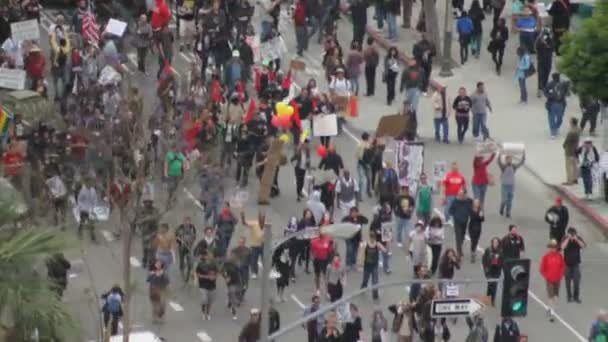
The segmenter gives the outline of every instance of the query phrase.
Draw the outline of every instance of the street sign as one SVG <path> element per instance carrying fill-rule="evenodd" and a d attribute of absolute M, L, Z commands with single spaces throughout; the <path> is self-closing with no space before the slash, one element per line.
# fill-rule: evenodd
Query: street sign
<path fill-rule="evenodd" d="M 466 299 L 455 298 L 453 299 L 438 299 L 432 301 L 431 315 L 435 318 L 445 317 L 464 316 L 469 316 L 482 309 L 485 305 L 475 299 L 470 298 Z"/>

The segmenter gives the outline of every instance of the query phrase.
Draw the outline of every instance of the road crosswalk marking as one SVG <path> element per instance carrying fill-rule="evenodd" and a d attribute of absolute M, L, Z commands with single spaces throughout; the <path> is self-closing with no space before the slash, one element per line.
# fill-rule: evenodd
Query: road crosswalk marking
<path fill-rule="evenodd" d="M 199 339 L 202 342 L 212 342 L 212 340 L 210 336 L 204 331 L 201 331 L 196 334 L 196 335 Z"/>
<path fill-rule="evenodd" d="M 132 267 L 134 267 L 138 268 L 142 266 L 140 261 L 136 258 L 132 256 L 129 259 L 129 261 Z"/>
<path fill-rule="evenodd" d="M 113 235 L 112 234 L 112 233 L 107 230 L 101 230 L 102 234 L 107 241 L 109 242 L 113 242 L 115 240 Z"/>
<path fill-rule="evenodd" d="M 177 312 L 181 312 L 185 310 L 184 309 L 180 304 L 173 301 L 170 301 L 169 304 L 173 310 Z"/>

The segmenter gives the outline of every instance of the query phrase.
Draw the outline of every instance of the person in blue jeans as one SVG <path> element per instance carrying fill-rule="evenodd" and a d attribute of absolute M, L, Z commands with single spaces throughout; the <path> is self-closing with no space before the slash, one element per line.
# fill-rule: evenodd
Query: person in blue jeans
<path fill-rule="evenodd" d="M 515 24 L 515 29 L 519 34 L 519 38 L 520 46 L 525 47 L 527 51 L 533 52 L 535 48 L 534 44 L 536 40 L 537 30 L 537 20 L 532 11 L 529 7 L 524 7 L 522 15 L 517 18 Z"/>
<path fill-rule="evenodd" d="M 379 262 L 383 268 L 384 274 L 389 274 L 392 272 L 390 268 L 390 258 L 391 260 L 390 244 L 392 241 L 392 235 L 394 223 L 393 218 L 393 211 L 392 209 L 393 203 L 387 202 L 386 201 L 374 216 L 370 225 L 370 233 L 375 234 L 375 238 L 383 248 Z"/>
<path fill-rule="evenodd" d="M 489 130 L 487 126 L 487 122 L 488 112 L 492 112 L 492 107 L 488 95 L 485 90 L 484 82 L 478 82 L 476 85 L 476 90 L 470 97 L 472 103 L 471 110 L 473 114 L 473 128 L 472 133 L 474 138 L 479 138 L 481 132 L 481 139 L 484 141 L 489 138 Z"/>
<path fill-rule="evenodd" d="M 500 155 L 498 158 L 498 164 L 501 171 L 500 182 L 501 180 L 501 201 L 499 211 L 500 215 L 503 215 L 510 219 L 511 215 L 511 210 L 514 197 L 515 181 L 515 177 L 516 171 L 525 163 L 525 152 L 524 152 L 519 162 L 515 164 L 513 163 L 513 159 L 511 155 Z"/>
<path fill-rule="evenodd" d="M 347 223 L 351 223 L 358 226 L 359 230 L 354 236 L 349 239 L 345 239 L 346 251 L 346 270 L 352 270 L 356 265 L 357 258 L 359 246 L 361 242 L 362 231 L 362 227 L 369 222 L 367 218 L 359 213 L 358 207 L 352 207 L 348 216 L 344 217 L 341 222 Z"/>
<path fill-rule="evenodd" d="M 399 35 L 399 31 L 397 25 L 397 17 L 400 13 L 401 0 L 388 0 L 386 3 L 385 12 L 388 29 L 388 34 L 387 39 L 394 42 L 398 41 Z"/>
<path fill-rule="evenodd" d="M 433 91 L 432 99 L 434 114 L 435 141 L 438 142 L 442 141 L 443 143 L 448 144 L 449 142 L 448 136 L 449 132 L 449 127 L 448 118 L 451 107 L 447 105 L 450 102 L 446 94 L 445 88 Z"/>
<path fill-rule="evenodd" d="M 409 191 L 409 187 L 405 186 L 401 186 L 401 193 L 397 197 L 396 201 L 394 205 L 396 234 L 396 238 L 398 247 L 403 248 L 404 236 L 406 240 L 409 237 L 410 223 L 415 206 L 415 202 L 414 198 L 410 195 Z"/>
<path fill-rule="evenodd" d="M 378 284 L 378 273 L 380 253 L 386 251 L 383 245 L 376 240 L 376 233 L 370 233 L 369 239 L 365 244 L 363 251 L 362 265 L 363 269 L 363 278 L 362 280 L 361 289 L 367 287 L 370 280 L 371 279 L 372 286 Z M 378 290 L 374 289 L 372 293 L 373 298 L 376 302 L 379 299 Z"/>
<path fill-rule="evenodd" d="M 547 85 L 544 90 L 544 94 L 547 100 L 545 104 L 548 114 L 548 119 L 551 137 L 556 138 L 561 127 L 567 103 L 566 98 L 569 93 L 569 84 L 560 80 L 560 73 L 552 73 L 552 80 Z"/>
<path fill-rule="evenodd" d="M 468 15 L 466 11 L 462 11 L 460 16 L 457 20 L 456 24 L 458 35 L 459 35 L 460 51 L 461 64 L 465 64 L 468 58 L 469 50 L 469 46 L 474 29 L 473 22 Z"/>
<path fill-rule="evenodd" d="M 591 139 L 587 138 L 582 146 L 577 149 L 576 153 L 579 159 L 580 168 L 581 176 L 583 183 L 585 195 L 586 199 L 589 199 L 592 194 L 593 190 L 593 175 L 592 177 L 593 166 L 599 162 L 599 156 L 598 152 L 596 148 L 593 144 Z"/>
<path fill-rule="evenodd" d="M 529 75 L 529 70 L 531 66 L 531 61 L 530 56 L 525 48 L 521 46 L 517 48 L 518 62 L 516 73 L 516 78 L 518 81 L 520 92 L 520 103 L 527 104 L 528 98 L 528 94 L 526 84 L 526 80 Z"/>

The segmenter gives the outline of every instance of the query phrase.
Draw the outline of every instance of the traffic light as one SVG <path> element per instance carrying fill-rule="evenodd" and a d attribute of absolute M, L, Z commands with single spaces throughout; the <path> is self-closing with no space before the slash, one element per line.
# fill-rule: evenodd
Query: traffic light
<path fill-rule="evenodd" d="M 504 317 L 523 317 L 527 315 L 528 297 L 528 290 L 530 282 L 530 259 L 511 259 L 505 261 L 503 265 L 503 288 L 501 314 Z"/>

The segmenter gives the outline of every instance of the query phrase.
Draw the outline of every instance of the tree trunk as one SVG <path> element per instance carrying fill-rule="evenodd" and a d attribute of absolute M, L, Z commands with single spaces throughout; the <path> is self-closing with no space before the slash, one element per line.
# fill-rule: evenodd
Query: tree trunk
<path fill-rule="evenodd" d="M 425 25 L 427 37 L 429 41 L 433 44 L 436 50 L 436 60 L 441 60 L 442 55 L 443 56 L 441 48 L 442 46 L 440 38 L 440 31 L 437 11 L 436 7 L 437 3 L 436 0 L 422 0 L 422 4 L 425 18 Z M 449 0 L 443 0 L 446 1 L 451 1 Z"/>
<path fill-rule="evenodd" d="M 130 224 L 124 224 L 122 230 L 123 228 L 123 276 L 125 295 L 123 314 L 123 342 L 129 342 L 129 337 L 131 329 L 131 317 L 130 315 L 132 291 L 133 286 L 131 286 L 131 273 L 130 256 L 132 244 L 132 228 Z"/>

